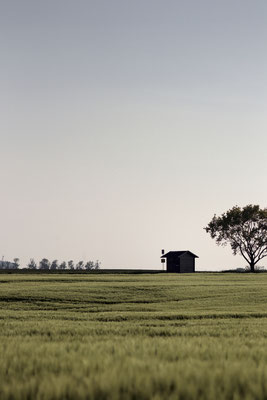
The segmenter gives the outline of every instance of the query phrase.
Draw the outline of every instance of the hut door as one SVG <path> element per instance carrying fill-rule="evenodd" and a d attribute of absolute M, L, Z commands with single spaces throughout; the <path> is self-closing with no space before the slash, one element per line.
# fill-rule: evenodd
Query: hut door
<path fill-rule="evenodd" d="M 180 272 L 180 258 L 177 258 L 175 261 L 175 272 Z"/>

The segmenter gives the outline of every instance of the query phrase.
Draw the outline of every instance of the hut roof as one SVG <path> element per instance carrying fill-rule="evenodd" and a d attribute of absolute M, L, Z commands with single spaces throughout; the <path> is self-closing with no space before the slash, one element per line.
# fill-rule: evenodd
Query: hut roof
<path fill-rule="evenodd" d="M 168 256 L 175 255 L 179 257 L 183 256 L 184 254 L 189 253 L 192 257 L 196 258 L 200 258 L 199 257 L 190 251 L 186 250 L 182 251 L 170 251 L 167 253 L 161 256 L 161 258 L 167 258 Z"/>

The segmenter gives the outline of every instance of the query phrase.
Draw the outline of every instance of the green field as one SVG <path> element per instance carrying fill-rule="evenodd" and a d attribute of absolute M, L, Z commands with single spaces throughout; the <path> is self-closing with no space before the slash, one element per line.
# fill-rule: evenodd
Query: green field
<path fill-rule="evenodd" d="M 55 274 L 0 275 L 0 400 L 124 399 L 140 400 L 145 399 L 208 399 L 212 400 L 229 399 L 267 399 L 267 274 L 202 274 L 189 275 L 161 274 L 122 275 L 118 274 L 85 274 L 81 275 Z"/>

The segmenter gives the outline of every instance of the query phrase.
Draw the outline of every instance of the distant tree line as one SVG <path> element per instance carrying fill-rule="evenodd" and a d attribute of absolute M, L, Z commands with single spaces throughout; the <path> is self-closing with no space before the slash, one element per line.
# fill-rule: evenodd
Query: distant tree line
<path fill-rule="evenodd" d="M 0 263 L 0 268 L 3 269 L 18 269 L 19 265 L 19 258 L 14 258 L 13 262 L 1 260 Z"/>
<path fill-rule="evenodd" d="M 32 257 L 27 265 L 28 269 L 35 270 L 39 269 L 40 270 L 98 270 L 100 267 L 100 263 L 98 260 L 94 262 L 95 261 L 91 261 L 83 262 L 85 261 L 80 261 L 75 264 L 73 260 L 66 262 L 64 261 L 59 264 L 58 260 L 53 260 L 51 263 L 48 259 L 44 258 L 37 264 Z M 20 264 L 19 263 L 19 258 L 14 258 L 13 262 L 7 261 L 0 261 L 0 269 L 18 269 Z"/>
<path fill-rule="evenodd" d="M 98 260 L 94 262 L 95 261 L 86 261 L 88 262 L 80 261 L 75 264 L 73 260 L 71 260 L 66 262 L 64 261 L 60 263 L 56 259 L 51 262 L 48 259 L 44 258 L 37 264 L 33 258 L 31 258 L 30 261 L 27 266 L 29 269 L 34 270 L 38 269 L 41 270 L 98 270 L 100 267 L 100 263 Z"/>

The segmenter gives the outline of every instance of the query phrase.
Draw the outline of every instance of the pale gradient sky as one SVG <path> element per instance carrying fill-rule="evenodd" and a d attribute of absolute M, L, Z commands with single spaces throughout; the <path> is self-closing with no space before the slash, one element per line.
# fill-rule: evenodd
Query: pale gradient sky
<path fill-rule="evenodd" d="M 267 151 L 267 0 L 51 0 L 0 0 L 0 110 L 1 188 L 0 205 L 0 254 L 7 259 L 20 258 L 24 266 L 31 257 L 65 260 L 100 259 L 103 268 L 160 268 L 160 251 L 188 249 L 199 255 L 197 270 L 216 270 L 246 265 L 241 257 L 232 255 L 230 248 L 219 248 L 203 230 L 214 214 L 219 214 L 237 204 L 241 206 L 251 203 L 267 206 Z"/>

